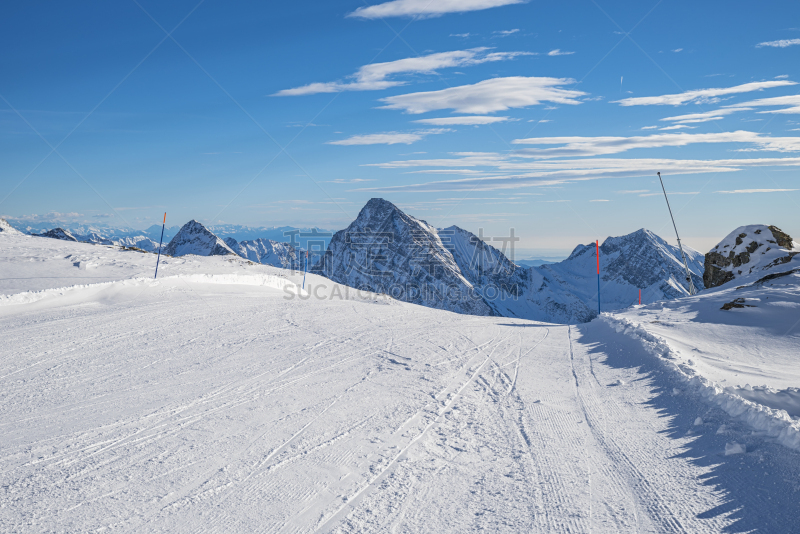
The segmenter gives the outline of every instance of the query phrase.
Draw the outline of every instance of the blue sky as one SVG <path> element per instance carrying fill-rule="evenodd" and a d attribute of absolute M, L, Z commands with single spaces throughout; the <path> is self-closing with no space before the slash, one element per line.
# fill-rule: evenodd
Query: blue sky
<path fill-rule="evenodd" d="M 684 240 L 704 252 L 737 226 L 755 223 L 776 224 L 793 235 L 800 234 L 800 47 L 799 4 L 786 2 L 768 9 L 743 2 L 521 2 L 513 0 L 407 0 L 370 4 L 363 2 L 155 2 L 18 3 L 3 7 L 0 68 L 0 214 L 18 220 L 84 220 L 143 228 L 159 222 L 165 210 L 172 225 L 194 218 L 209 223 L 314 226 L 339 230 L 349 223 L 369 197 L 380 196 L 437 226 L 457 225 L 489 235 L 505 235 L 514 227 L 522 248 L 542 254 L 573 248 L 577 244 L 646 227 L 671 240 L 671 226 L 655 172 L 662 171 Z"/>

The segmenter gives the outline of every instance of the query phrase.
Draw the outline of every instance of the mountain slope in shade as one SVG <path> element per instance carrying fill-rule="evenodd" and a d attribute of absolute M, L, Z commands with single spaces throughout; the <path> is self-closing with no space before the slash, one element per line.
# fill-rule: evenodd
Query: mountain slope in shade
<path fill-rule="evenodd" d="M 356 288 L 387 294 L 398 300 L 472 315 L 496 315 L 495 311 L 487 304 L 474 286 L 462 273 L 450 250 L 444 245 L 435 228 L 426 222 L 407 215 L 391 203 L 382 199 L 374 198 L 369 201 L 348 228 L 335 234 L 326 252 L 313 270 L 337 282 Z"/>
<path fill-rule="evenodd" d="M 776 227 L 758 224 L 738 227 L 706 254 L 704 281 L 707 287 L 717 287 L 743 276 L 762 271 L 791 262 L 794 257 L 800 253 L 800 243 L 794 242 L 790 236 Z"/>
<path fill-rule="evenodd" d="M 70 232 L 59 227 L 60 228 L 55 228 L 41 234 L 33 234 L 39 237 L 43 237 L 63 240 L 68 241 L 79 241 Z"/>
<path fill-rule="evenodd" d="M 303 258 L 300 257 L 303 251 L 297 249 L 290 244 L 261 238 L 254 240 L 249 240 L 238 242 L 233 237 L 228 237 L 224 241 L 230 248 L 240 256 L 256 263 L 297 270 L 302 269 L 302 262 Z"/>
<path fill-rule="evenodd" d="M 0 217 L 0 234 L 9 235 L 22 235 L 22 232 L 14 228 L 4 219 Z"/>
<path fill-rule="evenodd" d="M 207 229 L 202 224 L 195 220 L 191 220 L 183 226 L 164 249 L 165 254 L 173 256 L 180 256 L 190 254 L 201 256 L 228 255 L 236 255 L 236 253 L 221 239 Z"/>

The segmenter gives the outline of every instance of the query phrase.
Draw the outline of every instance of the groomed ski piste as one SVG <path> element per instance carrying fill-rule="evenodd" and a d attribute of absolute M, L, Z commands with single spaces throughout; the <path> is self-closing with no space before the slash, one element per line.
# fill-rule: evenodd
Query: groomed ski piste
<path fill-rule="evenodd" d="M 588 324 L 563 325 L 496 317 L 476 317 L 413 305 L 338 285 L 322 277 L 296 272 L 251 263 L 238 257 L 162 257 L 158 280 L 152 279 L 156 255 L 131 250 L 13 234 L 0 235 L 0 532 L 337 532 L 456 532 L 629 533 L 796 532 L 800 523 L 800 405 L 800 273 L 797 258 L 780 268 L 786 275 L 765 280 L 761 272 L 695 296 L 605 314 Z M 741 307 L 719 308 L 737 299 Z"/>

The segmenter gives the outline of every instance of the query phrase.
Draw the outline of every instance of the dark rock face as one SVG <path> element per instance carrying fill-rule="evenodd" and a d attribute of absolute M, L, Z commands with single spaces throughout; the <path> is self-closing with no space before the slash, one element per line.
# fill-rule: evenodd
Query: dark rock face
<path fill-rule="evenodd" d="M 48 231 L 41 234 L 33 234 L 40 237 L 44 237 L 62 240 L 68 241 L 72 241 L 76 242 L 79 240 L 73 236 L 69 231 L 59 227 Z"/>
<path fill-rule="evenodd" d="M 792 250 L 793 245 L 793 241 L 791 237 L 787 234 L 775 226 L 768 226 L 776 242 L 780 247 Z"/>

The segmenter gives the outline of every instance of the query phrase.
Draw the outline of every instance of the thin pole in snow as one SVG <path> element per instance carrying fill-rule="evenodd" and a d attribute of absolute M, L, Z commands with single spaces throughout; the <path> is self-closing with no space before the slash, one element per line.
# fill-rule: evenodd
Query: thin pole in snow
<path fill-rule="evenodd" d="M 155 273 L 154 279 L 157 279 L 157 273 L 160 260 L 160 256 L 163 242 L 164 231 L 165 227 L 166 216 L 166 212 L 165 211 L 162 226 L 162 232 L 159 245 L 159 249 L 156 268 Z"/>
<path fill-rule="evenodd" d="M 596 243 L 597 266 L 597 276 L 598 298 L 598 317 L 600 314 L 600 268 L 599 253 L 599 240 L 597 240 Z"/>
<path fill-rule="evenodd" d="M 307 271 L 309 254 L 307 250 L 305 255 L 306 257 L 304 275 L 302 288 L 304 289 L 305 280 Z"/>
<path fill-rule="evenodd" d="M 691 278 L 691 274 L 688 265 L 682 246 L 674 219 L 668 199 L 660 173 L 661 172 L 657 172 L 665 197 L 668 207 L 669 212 L 671 217 L 676 234 L 677 239 L 681 253 L 686 272 L 686 278 L 688 283 L 689 289 L 689 295 L 695 295 L 696 291 Z"/>
<path fill-rule="evenodd" d="M 641 305 L 641 289 L 639 289 L 639 296 L 638 301 L 639 299 L 639 305 Z"/>

